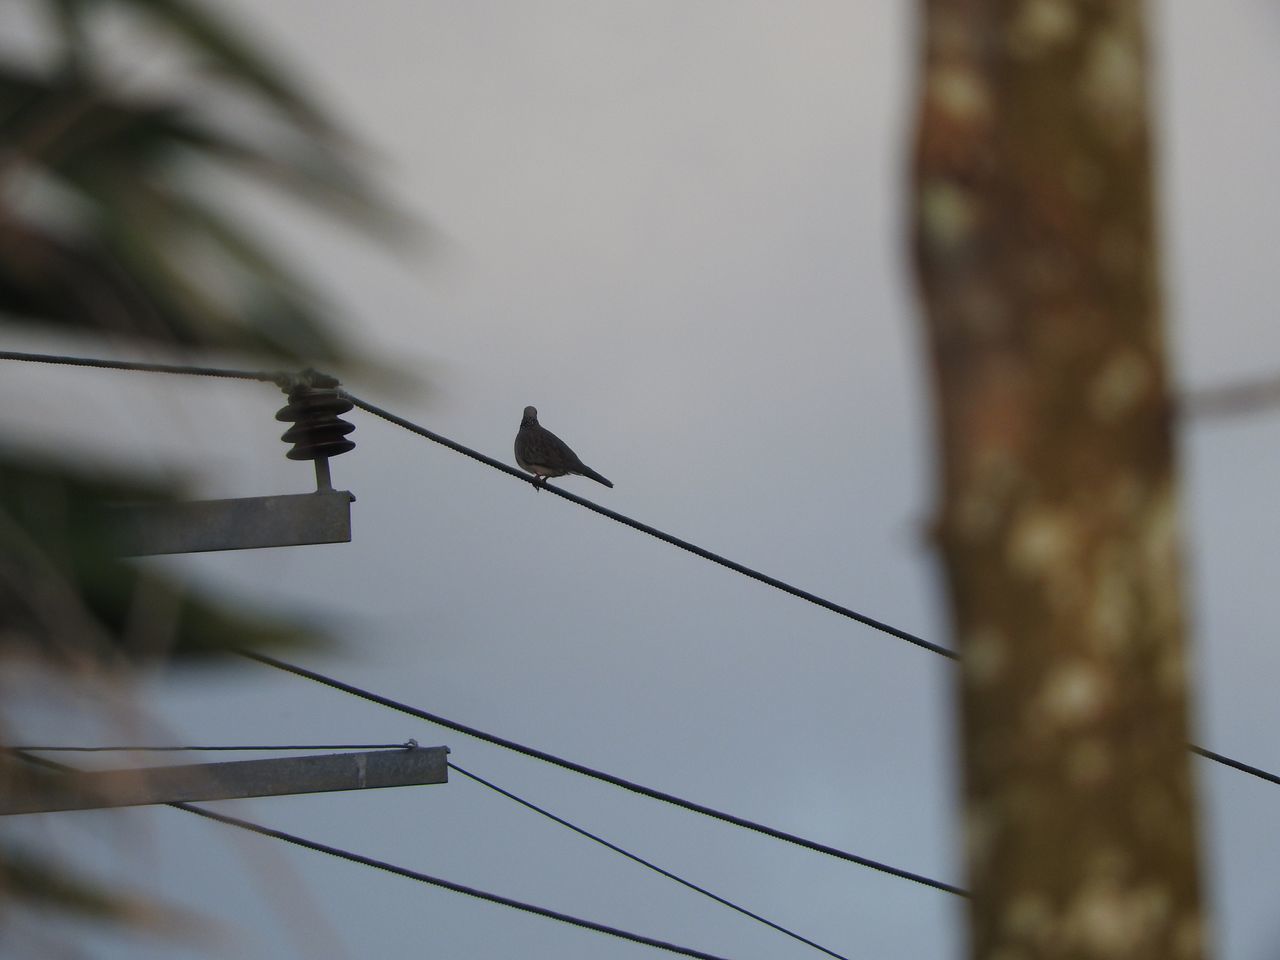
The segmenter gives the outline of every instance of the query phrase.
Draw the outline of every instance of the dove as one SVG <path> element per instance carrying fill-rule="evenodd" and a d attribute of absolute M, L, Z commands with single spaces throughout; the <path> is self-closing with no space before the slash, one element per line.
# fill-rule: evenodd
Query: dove
<path fill-rule="evenodd" d="M 562 440 L 539 424 L 536 407 L 528 406 L 523 410 L 523 417 L 514 445 L 515 459 L 519 466 L 536 477 L 544 485 L 547 478 L 573 474 L 585 476 L 610 488 L 614 485 L 601 474 L 586 466 L 572 450 Z"/>

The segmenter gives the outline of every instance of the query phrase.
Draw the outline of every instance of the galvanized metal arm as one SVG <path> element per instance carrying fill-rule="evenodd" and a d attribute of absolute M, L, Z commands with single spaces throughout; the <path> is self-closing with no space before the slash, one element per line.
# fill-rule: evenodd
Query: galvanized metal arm
<path fill-rule="evenodd" d="M 0 797 L 0 815 L 142 805 L 286 795 L 446 783 L 448 747 L 415 747 L 407 749 L 87 772 L 54 772 L 30 769 L 12 770 Z"/>

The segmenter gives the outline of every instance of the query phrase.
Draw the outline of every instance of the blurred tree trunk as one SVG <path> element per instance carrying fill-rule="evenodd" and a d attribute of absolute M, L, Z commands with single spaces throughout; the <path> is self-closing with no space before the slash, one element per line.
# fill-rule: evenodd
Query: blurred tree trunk
<path fill-rule="evenodd" d="M 1192 789 L 1187 748 L 1187 700 L 1173 445 L 1160 305 L 1143 4 L 1135 0 L 924 0 L 923 54 L 914 177 L 915 250 L 934 380 L 943 494 L 938 529 L 962 671 L 964 785 L 971 889 L 971 956 L 978 958 L 1103 958 L 1189 960 L 1203 956 Z"/>

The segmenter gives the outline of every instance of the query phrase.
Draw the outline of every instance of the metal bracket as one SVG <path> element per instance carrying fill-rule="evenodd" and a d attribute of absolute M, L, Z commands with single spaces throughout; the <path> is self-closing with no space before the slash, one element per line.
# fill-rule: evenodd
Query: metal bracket
<path fill-rule="evenodd" d="M 320 490 L 315 493 L 203 501 L 123 505 L 112 507 L 112 531 L 119 553 L 129 556 L 229 550 L 351 541 L 350 505 L 356 498 L 348 491 Z"/>
<path fill-rule="evenodd" d="M 104 771 L 64 773 L 30 772 L 7 778 L 6 789 L 0 793 L 0 815 L 116 807 L 191 801 L 219 800 L 442 783 L 448 782 L 447 746 L 406 749 Z"/>

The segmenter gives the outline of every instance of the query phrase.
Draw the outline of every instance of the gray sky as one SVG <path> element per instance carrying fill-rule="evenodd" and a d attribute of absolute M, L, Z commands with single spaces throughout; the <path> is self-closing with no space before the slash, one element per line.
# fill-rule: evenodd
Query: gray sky
<path fill-rule="evenodd" d="M 921 535 L 931 504 L 929 427 L 901 223 L 914 5 L 895 0 L 848 2 L 471 2 L 224 0 L 255 24 L 376 150 L 389 190 L 435 228 L 429 248 L 397 259 L 268 202 L 253 210 L 316 273 L 358 339 L 428 378 L 430 391 L 351 383 L 354 392 L 505 460 L 525 403 L 617 487 L 566 478 L 564 487 L 914 632 L 946 642 L 934 569 Z M 337 652 L 302 657 L 320 670 L 481 728 L 909 870 L 960 883 L 950 666 L 941 659 L 690 557 L 373 419 L 355 415 L 357 450 L 333 462 L 335 482 L 357 493 L 353 544 L 174 558 L 162 564 L 250 602 L 308 610 L 343 639 Z M 159 726 L 133 731 L 194 742 L 406 740 L 451 746 L 455 762 L 852 958 L 956 958 L 963 952 L 962 905 L 952 897 L 668 808 L 268 670 L 238 665 L 210 673 L 149 678 L 138 691 Z M 126 885 L 196 909 L 217 923 L 219 940 L 189 948 L 85 931 L 74 936 L 98 957 L 462 956 L 642 957 L 650 951 L 158 809 L 35 817 L 22 829 Z M 1168 0 L 1156 6 L 1169 300 L 1177 365 L 1183 383 L 1205 385 L 1280 369 L 1275 323 L 1280 152 L 1280 9 L 1265 0 L 1220 5 Z M 819 955 L 460 780 L 445 786 L 220 804 L 227 812 L 481 888 L 738 959 Z M 1280 597 L 1272 582 L 1280 523 L 1270 505 L 1280 463 L 1280 416 L 1191 428 L 1183 448 L 1202 744 L 1280 770 L 1274 727 Z M 271 387 L 63 371 L 6 369 L 2 426 L 188 476 L 199 496 L 247 496 L 308 489 L 310 468 L 284 460 Z M 1204 844 L 1222 958 L 1263 960 L 1280 942 L 1273 895 L 1280 861 L 1280 792 L 1235 772 L 1198 763 L 1205 804 Z M 129 731 L 104 726 L 99 709 L 27 710 L 31 734 L 94 743 Z M 28 920 L 0 941 L 16 957 L 51 930 Z M 213 417 L 218 443 L 194 446 L 191 427 Z"/>

